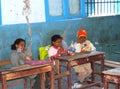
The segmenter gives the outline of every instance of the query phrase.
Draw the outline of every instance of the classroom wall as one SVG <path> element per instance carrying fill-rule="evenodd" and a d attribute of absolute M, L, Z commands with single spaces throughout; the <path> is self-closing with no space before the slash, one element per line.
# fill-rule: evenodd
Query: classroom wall
<path fill-rule="evenodd" d="M 66 42 L 67 42 L 69 46 L 71 42 L 76 40 L 76 34 L 78 29 L 83 28 L 81 29 L 86 29 L 88 33 L 88 39 L 92 41 L 97 48 L 97 50 L 103 51 L 107 52 L 106 56 L 107 56 L 106 58 L 119 61 L 118 59 L 120 59 L 120 54 L 113 54 L 112 51 L 120 51 L 120 21 L 120 17 L 119 15 L 117 16 L 99 17 L 95 17 L 80 19 L 69 20 L 53 22 L 34 23 L 30 24 L 31 25 L 32 33 L 32 48 L 33 58 L 38 59 L 38 48 L 41 46 L 45 46 L 50 44 L 50 38 L 53 34 L 57 34 L 56 33 L 64 36 L 65 38 L 66 36 Z M 25 39 L 28 47 L 30 40 L 30 38 L 28 34 L 28 25 L 26 24 L 17 24 L 15 25 L 4 25 L 0 26 L 0 60 L 5 59 L 9 59 L 10 57 L 11 50 L 10 48 L 15 39 L 20 37 Z M 112 52 L 112 56 L 110 55 Z M 113 45 L 110 45 L 111 44 Z"/>

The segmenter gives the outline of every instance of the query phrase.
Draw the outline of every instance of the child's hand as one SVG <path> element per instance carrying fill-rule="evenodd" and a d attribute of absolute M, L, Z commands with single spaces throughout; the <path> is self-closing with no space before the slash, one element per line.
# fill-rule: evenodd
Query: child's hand
<path fill-rule="evenodd" d="M 62 47 L 58 47 L 58 51 L 62 51 L 64 49 Z"/>
<path fill-rule="evenodd" d="M 63 49 L 62 47 L 58 47 L 58 55 L 61 56 L 61 51 L 62 53 Z"/>
<path fill-rule="evenodd" d="M 68 54 L 71 56 L 75 55 L 75 52 L 69 52 Z"/>
<path fill-rule="evenodd" d="M 58 47 L 58 53 L 62 53 L 60 52 L 64 49 L 62 47 Z"/>
<path fill-rule="evenodd" d="M 90 49 L 86 47 L 87 48 L 82 48 L 81 51 L 83 53 L 89 53 L 90 51 Z"/>
<path fill-rule="evenodd" d="M 90 51 L 85 50 L 81 50 L 81 53 L 89 53 Z"/>
<path fill-rule="evenodd" d="M 25 60 L 28 61 L 33 60 L 29 57 L 27 56 L 26 55 Z"/>

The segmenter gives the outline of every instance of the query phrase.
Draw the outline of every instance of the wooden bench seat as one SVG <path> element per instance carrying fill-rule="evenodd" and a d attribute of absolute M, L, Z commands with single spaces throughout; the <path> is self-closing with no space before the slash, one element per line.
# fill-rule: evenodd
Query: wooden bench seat
<path fill-rule="evenodd" d="M 117 62 L 109 60 L 104 60 L 104 64 L 105 68 L 104 70 L 106 70 L 112 68 L 116 68 L 120 67 L 120 62 Z M 96 75 L 97 74 L 101 74 L 101 71 L 100 71 L 96 69 L 95 70 Z M 95 64 L 99 65 L 102 64 L 98 61 L 96 61 Z"/>
<path fill-rule="evenodd" d="M 111 61 L 109 60 L 105 60 L 104 63 L 105 67 L 115 68 L 120 67 L 120 62 Z M 94 63 L 99 64 L 101 63 L 98 61 Z"/>
<path fill-rule="evenodd" d="M 27 78 L 22 78 L 24 79 L 18 79 L 18 81 L 14 80 L 16 81 L 8 81 L 7 84 L 8 89 L 9 88 L 23 84 L 24 84 L 24 89 L 28 88 L 27 87 L 26 82 L 27 82 Z M 2 66 L 11 65 L 11 61 L 9 60 L 0 60 L 0 67 L 5 68 Z M 0 89 L 2 89 L 1 83 L 0 85 Z"/>
<path fill-rule="evenodd" d="M 4 66 L 12 63 L 11 62 L 10 60 L 9 60 L 0 60 L 0 66 Z"/>
<path fill-rule="evenodd" d="M 104 80 L 103 84 L 104 82 L 103 86 L 104 84 L 104 89 L 109 89 L 110 85 L 109 87 L 109 83 L 111 83 L 115 84 L 115 88 L 113 89 L 120 89 L 120 67 L 118 68 L 114 68 L 106 70 L 102 72 L 104 76 Z"/>

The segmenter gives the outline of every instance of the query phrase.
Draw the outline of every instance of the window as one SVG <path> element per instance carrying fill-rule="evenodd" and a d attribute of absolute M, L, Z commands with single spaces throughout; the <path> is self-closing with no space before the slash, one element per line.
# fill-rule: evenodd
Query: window
<path fill-rule="evenodd" d="M 45 22 L 45 11 L 44 4 L 44 0 L 0 0 L 1 4 L 0 2 L 0 11 L 1 9 L 0 16 L 0 24 L 4 25 L 9 24 L 15 24 L 26 23 L 26 19 L 25 16 L 28 16 L 29 18 L 29 22 L 32 23 L 41 22 Z M 25 8 L 24 13 L 23 15 L 23 8 Z M 1 19 L 2 17 L 2 21 Z"/>
<path fill-rule="evenodd" d="M 85 4 L 86 8 L 87 16 L 100 16 L 111 15 L 115 15 L 120 14 L 120 0 L 86 0 Z"/>
<path fill-rule="evenodd" d="M 69 19 L 80 18 L 85 17 L 85 10 L 84 5 L 85 7 L 85 1 L 83 0 L 45 0 L 45 4 L 46 14 L 46 21 L 51 21 L 62 20 Z"/>

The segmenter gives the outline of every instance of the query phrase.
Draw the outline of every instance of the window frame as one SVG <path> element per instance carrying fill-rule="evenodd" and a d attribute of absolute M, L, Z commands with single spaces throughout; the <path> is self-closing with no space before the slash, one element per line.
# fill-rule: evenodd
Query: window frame
<path fill-rule="evenodd" d="M 75 15 L 72 15 L 72 17 L 69 13 L 69 1 L 67 0 L 62 0 L 63 8 L 63 15 L 61 16 L 57 16 L 51 17 L 49 14 L 49 4 L 48 0 L 45 0 L 45 9 L 46 21 L 55 21 L 64 20 L 68 20 L 73 19 L 86 17 L 87 15 L 85 12 L 85 0 L 80 0 L 80 10 L 79 14 Z"/>
<path fill-rule="evenodd" d="M 111 1 L 107 0 L 107 1 L 104 0 L 104 2 L 101 0 L 102 1 L 90 0 L 92 1 L 86 0 L 85 2 L 85 6 L 87 9 L 86 8 L 87 17 L 95 17 L 108 16 L 116 15 L 120 15 L 120 11 L 119 11 L 116 13 L 115 9 L 116 11 L 116 8 L 112 9 L 114 8 L 109 8 L 109 5 L 116 4 L 118 5 L 115 6 L 119 6 L 120 3 L 120 2 L 120 1 L 116 0 L 118 1 L 113 1 L 109 0 Z M 107 6 L 107 10 L 104 9 L 104 12 L 103 9 L 106 5 Z M 94 8 L 102 8 L 98 10 L 97 10 Z M 113 13 L 111 11 L 111 10 L 115 12 Z M 107 14 L 106 15 L 107 12 L 111 12 Z M 97 6 L 99 7 L 95 7 L 95 5 Z M 94 10 L 94 11 L 91 10 L 95 9 Z M 88 7 L 91 6 L 93 7 Z M 94 5 L 93 3 L 94 1 Z M 89 10 L 90 8 L 90 12 Z M 116 3 L 115 4 L 115 2 L 116 2 Z M 89 3 L 90 3 L 90 4 L 89 5 Z M 118 2 L 119 2 L 119 3 L 118 3 Z M 120 8 L 120 7 L 119 7 L 119 8 Z"/>

